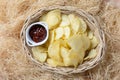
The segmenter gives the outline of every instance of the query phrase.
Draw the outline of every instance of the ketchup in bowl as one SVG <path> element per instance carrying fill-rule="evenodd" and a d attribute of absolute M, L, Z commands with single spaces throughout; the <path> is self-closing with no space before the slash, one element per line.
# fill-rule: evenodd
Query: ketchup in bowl
<path fill-rule="evenodd" d="M 37 43 L 43 41 L 46 37 L 47 33 L 46 29 L 41 25 L 37 24 L 35 25 L 33 25 L 30 30 L 29 33 L 32 40 Z"/>

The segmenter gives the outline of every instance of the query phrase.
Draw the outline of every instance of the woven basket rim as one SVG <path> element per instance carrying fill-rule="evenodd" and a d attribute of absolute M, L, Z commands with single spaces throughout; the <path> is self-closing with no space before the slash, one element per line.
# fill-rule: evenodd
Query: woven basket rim
<path fill-rule="evenodd" d="M 105 53 L 105 37 L 104 33 L 100 27 L 102 25 L 98 24 L 101 22 L 97 21 L 97 19 L 96 18 L 85 11 L 81 9 L 75 8 L 77 7 L 69 6 L 51 6 L 49 7 L 45 7 L 40 9 L 33 14 L 27 18 L 21 31 L 20 36 L 21 41 L 26 54 L 32 61 L 39 65 L 41 70 L 46 70 L 52 72 L 59 73 L 65 75 L 76 73 L 78 73 L 85 72 L 85 71 L 95 67 L 102 59 Z M 41 63 L 37 61 L 33 58 L 31 54 L 32 54 L 30 50 L 30 48 L 31 47 L 27 46 L 25 39 L 25 33 L 26 29 L 28 26 L 29 25 L 32 23 L 46 12 L 51 11 L 49 10 L 53 10 L 54 9 L 59 9 L 63 12 L 61 13 L 75 13 L 79 15 L 84 18 L 87 22 L 88 25 L 89 23 L 89 28 L 94 31 L 96 36 L 99 38 L 100 42 L 98 46 L 97 46 L 99 49 L 98 54 L 95 59 L 94 58 L 91 62 L 91 60 L 78 66 L 78 68 L 62 67 L 51 67 L 47 64 L 45 63 Z"/>

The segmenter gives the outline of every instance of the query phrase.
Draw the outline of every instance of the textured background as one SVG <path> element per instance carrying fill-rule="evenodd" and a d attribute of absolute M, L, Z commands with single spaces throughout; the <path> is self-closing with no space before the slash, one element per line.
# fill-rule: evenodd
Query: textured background
<path fill-rule="evenodd" d="M 107 3 L 101 0 L 0 0 L 0 80 L 120 80 L 120 10 L 118 7 L 120 3 L 118 4 L 113 3 L 113 1 L 120 1 L 120 0 L 111 0 L 111 2 L 108 2 L 109 0 L 106 1 L 109 3 Z M 102 28 L 106 34 L 106 38 L 107 48 L 105 56 L 99 65 L 95 67 L 95 68 L 80 74 L 75 74 L 71 76 L 65 76 L 58 74 L 52 73 L 45 71 L 41 71 L 39 67 L 33 63 L 25 56 L 25 52 L 23 51 L 21 43 L 19 34 L 25 20 L 28 16 L 32 14 L 37 10 L 45 6 L 51 6 L 53 5 L 69 5 L 81 8 L 95 16 L 95 15 L 99 15 L 105 26 L 104 28 L 102 25 Z M 111 6 L 115 4 L 115 7 Z"/>

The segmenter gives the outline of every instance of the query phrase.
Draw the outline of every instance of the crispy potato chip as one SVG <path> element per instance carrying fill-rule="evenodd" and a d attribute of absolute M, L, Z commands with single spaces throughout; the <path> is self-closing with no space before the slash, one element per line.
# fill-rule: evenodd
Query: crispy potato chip
<path fill-rule="evenodd" d="M 43 46 L 39 46 L 35 47 L 38 48 L 40 52 L 47 52 L 47 48 Z"/>
<path fill-rule="evenodd" d="M 77 34 L 75 35 L 74 35 L 67 40 L 69 41 L 67 41 L 69 46 L 75 51 L 78 52 L 86 50 L 84 48 L 84 44 L 81 36 Z"/>
<path fill-rule="evenodd" d="M 47 61 L 48 64 L 53 67 L 62 66 L 64 66 L 64 63 L 63 62 L 54 60 L 55 59 L 48 58 Z"/>
<path fill-rule="evenodd" d="M 90 41 L 88 37 L 84 35 L 82 35 L 81 38 L 83 43 L 83 47 L 85 51 L 89 49 L 90 45 Z"/>
<path fill-rule="evenodd" d="M 54 42 L 55 38 L 55 31 L 54 30 L 50 30 L 49 32 L 49 36 L 47 41 L 44 45 L 48 48 L 49 45 Z"/>
<path fill-rule="evenodd" d="M 71 48 L 70 52 L 69 57 L 70 58 L 72 63 L 73 63 L 74 67 L 77 67 L 80 62 L 80 65 L 83 61 L 84 55 L 85 57 L 85 52 L 81 51 L 82 52 L 77 53 L 73 50 Z"/>
<path fill-rule="evenodd" d="M 87 31 L 82 34 L 85 36 L 87 36 L 88 35 Z"/>
<path fill-rule="evenodd" d="M 79 35 L 87 36 L 88 35 L 87 31 L 83 33 L 78 32 Z"/>
<path fill-rule="evenodd" d="M 65 27 L 65 26 L 69 26 L 70 25 L 70 21 L 68 16 L 64 14 L 62 14 L 62 20 L 60 24 L 60 26 Z"/>
<path fill-rule="evenodd" d="M 96 57 L 97 56 L 97 52 L 96 49 L 92 49 L 92 51 L 91 49 L 87 57 L 84 58 L 84 60 L 88 60 Z"/>
<path fill-rule="evenodd" d="M 53 29 L 51 32 L 50 30 L 49 40 L 50 38 L 50 43 L 53 43 L 55 39 L 55 31 Z"/>
<path fill-rule="evenodd" d="M 59 23 L 60 25 L 61 19 L 61 11 L 58 9 L 54 10 L 53 10 L 49 12 L 48 13 L 46 17 L 46 22 L 48 23 L 49 29 L 53 29 L 57 27 L 58 27 Z"/>
<path fill-rule="evenodd" d="M 71 27 L 74 32 L 75 33 L 79 32 L 80 26 L 80 21 L 78 17 L 73 14 L 69 14 L 71 15 L 68 15 L 69 19 L 70 19 Z"/>
<path fill-rule="evenodd" d="M 60 44 L 60 48 L 61 46 L 66 48 L 69 49 L 71 48 L 69 47 L 66 40 L 60 39 L 59 38 Z"/>
<path fill-rule="evenodd" d="M 61 55 L 63 59 L 63 61 L 65 66 L 72 66 L 77 67 L 78 64 L 83 62 L 83 61 L 84 55 L 83 57 L 84 53 L 82 53 L 82 55 L 79 53 L 74 52 L 73 50 L 69 50 L 63 47 L 61 47 Z"/>
<path fill-rule="evenodd" d="M 62 59 L 60 53 L 60 41 L 58 40 L 50 44 L 50 46 L 48 48 L 48 55 L 49 57 L 58 61 L 62 61 Z"/>
<path fill-rule="evenodd" d="M 73 14 L 72 14 L 68 15 L 68 16 L 70 20 L 71 26 L 74 32 L 74 33 L 81 32 L 79 33 L 83 33 L 87 30 L 87 26 L 85 22 L 82 18 L 80 18 Z"/>
<path fill-rule="evenodd" d="M 45 52 L 46 50 L 44 48 L 40 47 L 34 47 L 32 48 L 33 56 L 36 60 L 37 60 L 41 62 L 45 62 L 47 58 L 47 52 Z"/>
<path fill-rule="evenodd" d="M 80 30 L 79 28 L 80 33 L 84 33 L 87 29 L 87 25 L 83 19 L 81 18 L 79 18 L 80 22 Z"/>
<path fill-rule="evenodd" d="M 89 39 L 92 39 L 93 37 L 93 32 L 92 31 L 88 31 L 88 35 Z"/>
<path fill-rule="evenodd" d="M 55 31 L 56 34 L 55 39 L 56 40 L 57 40 L 63 37 L 64 35 L 64 31 L 62 27 L 58 27 Z"/>
<path fill-rule="evenodd" d="M 64 34 L 66 39 L 68 39 L 70 37 L 71 33 L 70 27 L 68 26 L 64 28 Z"/>
<path fill-rule="evenodd" d="M 68 49 L 67 49 L 63 47 L 61 47 L 61 55 L 63 59 L 64 65 L 67 66 L 71 66 L 71 64 L 72 66 L 71 61 L 69 57 L 69 53 L 70 54 Z"/>
<path fill-rule="evenodd" d="M 99 43 L 96 37 L 94 35 L 93 38 L 91 41 L 91 48 L 95 48 L 98 44 Z"/>
<path fill-rule="evenodd" d="M 46 21 L 46 15 L 48 14 L 45 14 L 41 16 L 39 20 L 40 21 Z"/>

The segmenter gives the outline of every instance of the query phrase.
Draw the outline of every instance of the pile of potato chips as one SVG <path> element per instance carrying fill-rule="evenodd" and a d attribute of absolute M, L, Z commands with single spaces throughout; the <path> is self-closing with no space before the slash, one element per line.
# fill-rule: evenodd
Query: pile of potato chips
<path fill-rule="evenodd" d="M 60 10 L 58 9 L 50 11 L 46 14 L 44 14 L 41 18 L 40 16 L 40 21 L 43 21 L 47 23 L 49 27 L 49 37 L 48 41 L 44 44 L 40 46 L 34 47 L 32 47 L 33 57 L 37 60 L 44 63 L 45 62 L 47 62 L 50 66 L 54 67 L 61 66 L 72 66 L 77 67 L 78 65 L 83 63 L 83 61 L 91 59 L 96 57 L 97 53 L 96 49 L 95 49 L 98 44 L 99 43 L 97 39 L 94 35 L 93 33 L 88 27 L 85 21 L 80 17 L 74 14 L 70 14 L 66 15 L 67 14 L 62 14 Z"/>

